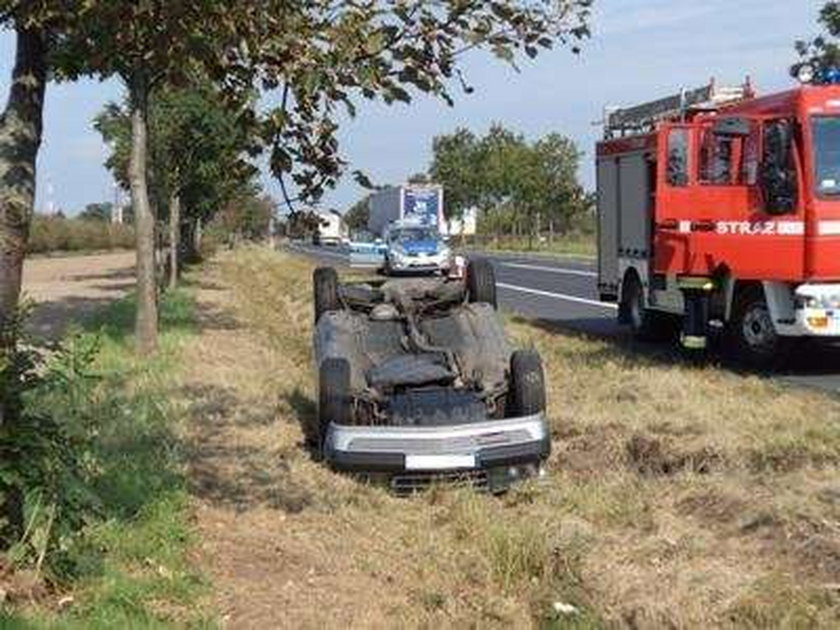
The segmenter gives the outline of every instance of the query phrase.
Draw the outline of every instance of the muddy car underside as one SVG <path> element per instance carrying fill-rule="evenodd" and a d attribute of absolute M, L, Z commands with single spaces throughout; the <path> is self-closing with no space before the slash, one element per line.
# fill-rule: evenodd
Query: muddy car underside
<path fill-rule="evenodd" d="M 547 454 L 548 439 L 543 412 L 545 404 L 542 368 L 536 352 L 512 350 L 495 309 L 495 286 L 490 269 L 479 267 L 467 281 L 425 278 L 339 285 L 334 270 L 317 270 L 315 280 L 316 307 L 315 354 L 319 372 L 319 425 L 312 428 L 313 440 L 319 442 L 326 459 L 337 468 L 363 472 L 448 474 L 486 472 L 489 468 L 512 467 L 515 478 L 533 471 Z"/>

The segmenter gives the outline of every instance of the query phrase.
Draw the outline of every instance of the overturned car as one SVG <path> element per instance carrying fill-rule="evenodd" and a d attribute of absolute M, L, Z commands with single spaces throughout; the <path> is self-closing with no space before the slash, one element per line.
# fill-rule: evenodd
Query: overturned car
<path fill-rule="evenodd" d="M 437 278 L 340 283 L 335 269 L 322 267 L 314 271 L 315 336 L 314 340 L 319 392 L 318 418 L 307 432 L 332 468 L 387 480 L 397 492 L 410 492 L 437 480 L 468 483 L 492 491 L 504 491 L 512 481 L 538 473 L 551 448 L 545 413 L 545 387 L 541 359 L 534 350 L 512 350 L 496 311 L 496 289 L 492 266 L 483 259 L 469 263 L 465 280 Z"/>

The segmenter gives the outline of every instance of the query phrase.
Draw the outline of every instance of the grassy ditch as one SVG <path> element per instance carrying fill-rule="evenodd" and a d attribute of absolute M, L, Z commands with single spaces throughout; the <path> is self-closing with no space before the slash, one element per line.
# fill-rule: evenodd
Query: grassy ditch
<path fill-rule="evenodd" d="M 269 601 L 290 625 L 314 626 L 339 621 L 358 625 L 459 626 L 543 625 L 560 627 L 665 626 L 837 627 L 840 613 L 840 401 L 827 395 L 784 388 L 764 379 L 639 356 L 609 342 L 589 339 L 551 326 L 512 319 L 508 331 L 518 343 L 539 348 L 546 365 L 554 446 L 548 478 L 522 485 L 500 499 L 438 488 L 408 501 L 327 471 L 306 452 L 299 424 L 314 415 L 311 358 L 310 263 L 290 255 L 249 248 L 222 258 L 213 280 L 224 292 L 216 307 L 230 314 L 230 340 L 219 337 L 201 354 L 203 387 L 199 402 L 216 413 L 194 421 L 195 438 L 212 448 L 196 465 L 206 478 L 205 495 L 210 505 L 235 506 L 238 516 L 204 526 L 213 548 L 233 554 L 258 580 L 231 569 L 231 559 L 215 562 L 212 571 L 221 591 L 237 592 L 245 600 L 229 602 L 231 619 L 272 621 Z"/>
<path fill-rule="evenodd" d="M 196 604 L 207 590 L 188 558 L 194 537 L 189 521 L 189 498 L 184 474 L 180 430 L 183 413 L 172 381 L 180 366 L 179 356 L 187 340 L 195 334 L 193 297 L 180 291 L 166 295 L 161 306 L 162 333 L 160 354 L 151 361 L 137 359 L 130 344 L 135 304 L 130 297 L 115 303 L 80 328 L 65 336 L 60 349 L 43 366 L 43 383 L 27 393 L 26 408 L 30 415 L 54 419 L 63 443 L 49 452 L 52 485 L 33 489 L 27 501 L 27 534 L 0 564 L 0 586 L 4 596 L 0 608 L 0 628 L 48 627 L 67 628 L 158 627 L 165 624 L 199 623 L 204 619 Z"/>

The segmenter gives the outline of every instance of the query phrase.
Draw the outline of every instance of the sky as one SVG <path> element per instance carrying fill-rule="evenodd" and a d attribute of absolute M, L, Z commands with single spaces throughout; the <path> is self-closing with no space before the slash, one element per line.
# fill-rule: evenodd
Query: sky
<path fill-rule="evenodd" d="M 822 0 L 595 0 L 590 37 L 578 56 L 561 47 L 530 60 L 522 59 L 518 71 L 487 54 L 474 54 L 464 62 L 465 80 L 476 89 L 470 96 L 453 87 L 457 102 L 453 108 L 430 97 L 419 96 L 409 105 L 386 106 L 362 101 L 358 116 L 345 124 L 339 134 L 343 154 L 349 163 L 348 174 L 322 201 L 323 206 L 345 210 L 366 193 L 348 175 L 353 169 L 364 170 L 375 184 L 395 184 L 430 166 L 432 138 L 464 126 L 482 135 L 496 121 L 533 139 L 554 131 L 571 137 L 584 153 L 580 170 L 581 182 L 590 190 L 594 185 L 593 147 L 601 132 L 595 123 L 606 105 L 631 105 L 706 84 L 712 76 L 721 84 L 740 84 L 748 74 L 760 94 L 792 87 L 787 67 L 796 59 L 792 42 L 818 34 L 816 19 Z M 113 201 L 117 192 L 112 178 L 103 165 L 107 151 L 91 122 L 106 102 L 121 99 L 122 89 L 118 82 L 85 80 L 72 84 L 51 84 L 47 91 L 43 147 L 39 155 L 36 210 L 59 209 L 73 215 L 90 202 Z M 14 33 L 0 31 L 0 95 L 5 101 L 14 53 Z M 277 182 L 264 172 L 262 185 L 271 196 L 281 198 Z"/>

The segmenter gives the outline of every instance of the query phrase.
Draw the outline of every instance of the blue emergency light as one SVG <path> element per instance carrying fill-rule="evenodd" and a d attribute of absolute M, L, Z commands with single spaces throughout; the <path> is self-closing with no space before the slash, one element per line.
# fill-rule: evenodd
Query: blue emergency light
<path fill-rule="evenodd" d="M 840 84 L 840 68 L 833 66 L 824 69 L 819 73 L 821 81 L 820 82 L 824 84 L 829 84 L 831 85 Z"/>
<path fill-rule="evenodd" d="M 799 81 L 804 84 L 825 85 L 836 85 L 840 84 L 840 67 L 835 66 L 831 66 L 817 70 L 811 64 L 805 63 L 799 66 L 796 72 L 796 76 Z"/>

